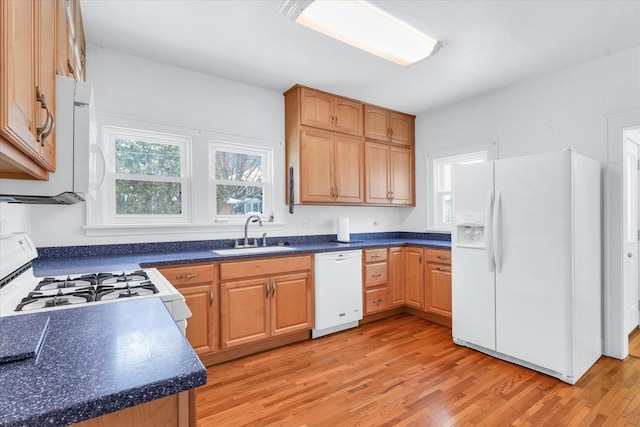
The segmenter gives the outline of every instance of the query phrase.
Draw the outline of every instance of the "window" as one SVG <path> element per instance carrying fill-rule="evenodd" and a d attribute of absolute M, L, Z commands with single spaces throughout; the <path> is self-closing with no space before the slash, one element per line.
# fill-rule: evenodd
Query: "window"
<path fill-rule="evenodd" d="M 453 165 L 457 165 L 477 163 L 496 159 L 497 143 L 490 143 L 488 144 L 480 144 L 448 150 L 432 155 L 427 155 L 427 168 L 428 174 L 427 178 L 428 198 L 432 206 L 430 215 L 428 215 L 428 228 L 437 231 L 450 231 L 452 220 L 452 195 L 451 191 L 452 177 L 451 173 Z"/>
<path fill-rule="evenodd" d="M 271 186 L 272 182 L 271 167 L 272 150 L 267 148 L 217 141 L 213 141 L 211 145 L 210 176 L 215 197 L 212 196 L 214 217 L 218 220 L 225 217 L 230 219 L 253 214 L 263 214 L 272 211 L 272 195 Z"/>
<path fill-rule="evenodd" d="M 107 174 L 107 205 L 109 222 L 121 224 L 159 222 L 184 223 L 189 221 L 189 183 L 190 177 L 187 159 L 190 142 L 188 137 L 130 129 L 110 127 L 104 126 L 104 133 L 109 167 Z"/>

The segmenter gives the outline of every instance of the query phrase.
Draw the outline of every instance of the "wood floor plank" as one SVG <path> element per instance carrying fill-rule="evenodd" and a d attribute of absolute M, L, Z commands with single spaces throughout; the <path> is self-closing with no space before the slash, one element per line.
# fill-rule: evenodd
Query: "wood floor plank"
<path fill-rule="evenodd" d="M 630 357 L 623 361 L 602 357 L 575 386 L 571 386 L 553 378 L 454 344 L 449 329 L 409 315 L 400 315 L 314 340 L 293 344 L 208 368 L 209 381 L 197 391 L 198 427 L 229 426 L 415 426 L 484 425 L 543 426 L 550 425 L 573 426 L 640 426 L 640 358 Z"/>

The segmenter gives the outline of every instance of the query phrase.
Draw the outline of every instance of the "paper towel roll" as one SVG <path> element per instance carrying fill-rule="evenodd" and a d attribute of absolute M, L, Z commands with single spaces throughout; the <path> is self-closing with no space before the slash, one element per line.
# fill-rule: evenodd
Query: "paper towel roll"
<path fill-rule="evenodd" d="M 349 222 L 349 218 L 339 218 L 337 224 L 337 241 L 342 242 L 349 242 L 350 240 Z"/>

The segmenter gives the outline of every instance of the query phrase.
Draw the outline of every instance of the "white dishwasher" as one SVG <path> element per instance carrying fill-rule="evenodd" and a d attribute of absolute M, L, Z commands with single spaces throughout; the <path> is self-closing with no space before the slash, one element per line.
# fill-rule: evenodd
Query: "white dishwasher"
<path fill-rule="evenodd" d="M 358 326 L 358 321 L 362 319 L 362 250 L 349 250 L 348 251 L 317 253 L 314 258 L 315 323 L 315 327 L 312 331 L 312 338 L 317 338 L 329 334 Z"/>

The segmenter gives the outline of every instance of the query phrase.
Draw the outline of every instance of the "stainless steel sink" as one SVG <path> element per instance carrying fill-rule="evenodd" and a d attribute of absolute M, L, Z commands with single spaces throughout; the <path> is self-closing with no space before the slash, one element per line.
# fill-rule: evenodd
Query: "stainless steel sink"
<path fill-rule="evenodd" d="M 265 247 L 236 248 L 228 249 L 220 249 L 212 250 L 213 254 L 224 255 L 232 255 L 253 254 L 272 253 L 283 252 L 287 252 L 295 250 L 295 249 L 289 246 L 267 246 Z"/>

